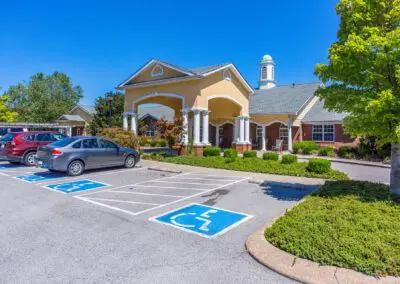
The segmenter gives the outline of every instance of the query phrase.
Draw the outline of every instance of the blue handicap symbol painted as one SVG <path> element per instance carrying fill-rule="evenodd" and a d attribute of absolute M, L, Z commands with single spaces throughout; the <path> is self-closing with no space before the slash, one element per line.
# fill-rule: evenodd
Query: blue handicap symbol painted
<path fill-rule="evenodd" d="M 153 218 L 152 220 L 176 227 L 183 230 L 196 233 L 206 237 L 215 237 L 225 232 L 231 228 L 243 222 L 252 217 L 252 216 L 245 214 L 199 204 L 193 204 Z"/>
<path fill-rule="evenodd" d="M 24 181 L 31 182 L 43 181 L 60 178 L 64 177 L 66 176 L 61 174 L 43 173 L 37 173 L 30 175 L 16 176 L 16 178 Z"/>
<path fill-rule="evenodd" d="M 66 193 L 70 193 L 88 190 L 107 186 L 109 185 L 102 183 L 89 180 L 76 180 L 78 181 L 66 182 L 57 184 L 53 184 L 45 186 L 47 188 L 54 190 L 60 191 Z"/>

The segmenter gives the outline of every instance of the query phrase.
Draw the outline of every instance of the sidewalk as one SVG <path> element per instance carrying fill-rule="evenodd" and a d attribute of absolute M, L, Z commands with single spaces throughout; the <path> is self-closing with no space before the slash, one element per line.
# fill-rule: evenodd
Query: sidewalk
<path fill-rule="evenodd" d="M 257 173 L 237 171 L 209 168 L 199 167 L 184 165 L 175 164 L 162 162 L 149 160 L 141 160 L 141 165 L 147 167 L 151 169 L 174 172 L 194 172 L 209 173 L 215 175 L 228 175 L 242 177 L 247 177 L 251 178 L 251 182 L 260 183 L 277 183 L 284 184 L 289 187 L 293 187 L 310 186 L 321 185 L 325 183 L 324 179 L 288 176 Z"/>

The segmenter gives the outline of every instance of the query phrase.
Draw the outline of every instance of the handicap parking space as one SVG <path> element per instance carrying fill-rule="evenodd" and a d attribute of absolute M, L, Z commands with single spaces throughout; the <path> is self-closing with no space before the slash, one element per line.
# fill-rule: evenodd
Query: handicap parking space
<path fill-rule="evenodd" d="M 134 184 L 117 187 L 113 187 L 105 190 L 75 195 L 75 198 L 110 209 L 120 211 L 135 216 L 178 203 L 227 186 L 247 180 L 248 178 L 223 176 L 221 177 L 222 181 L 218 180 L 216 176 L 211 176 L 203 174 L 184 173 L 176 175 L 164 177 L 157 179 L 152 179 Z"/>

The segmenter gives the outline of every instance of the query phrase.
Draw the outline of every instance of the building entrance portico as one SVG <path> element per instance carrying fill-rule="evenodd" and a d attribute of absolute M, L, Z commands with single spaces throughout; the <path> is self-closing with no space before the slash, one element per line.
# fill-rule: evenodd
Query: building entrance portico
<path fill-rule="evenodd" d="M 184 132 L 181 143 L 183 150 L 187 148 L 189 144 L 193 144 L 194 154 L 201 155 L 204 147 L 212 146 L 210 141 L 223 147 L 236 147 L 241 152 L 250 148 L 250 133 L 249 102 L 248 97 L 253 94 L 253 90 L 239 73 L 233 64 L 226 64 L 192 70 L 183 69 L 157 60 L 151 60 L 117 88 L 125 90 L 125 111 L 123 121 L 123 128 L 138 134 L 138 125 L 137 120 L 138 106 L 142 104 L 159 104 L 172 108 L 175 112 L 175 117 L 182 117 Z M 210 128 L 215 130 L 211 132 L 213 136 L 210 140 Z"/>

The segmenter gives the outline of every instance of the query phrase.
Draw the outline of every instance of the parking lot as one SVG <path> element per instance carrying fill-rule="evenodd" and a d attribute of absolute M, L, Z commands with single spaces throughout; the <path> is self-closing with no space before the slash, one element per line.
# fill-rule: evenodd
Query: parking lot
<path fill-rule="evenodd" d="M 176 174 L 153 171 L 143 167 L 131 169 L 117 168 L 88 172 L 78 177 L 70 177 L 60 173 L 51 173 L 41 169 L 13 166 L 0 161 L 0 223 L 2 228 L 0 242 L 0 277 L 5 283 L 18 282 L 43 283 L 54 282 L 175 283 L 189 282 L 196 283 L 208 282 L 275 283 L 289 283 L 290 281 L 258 264 L 245 252 L 244 241 L 253 231 L 292 205 L 309 191 L 263 187 L 248 183 L 247 176 L 214 174 L 199 172 Z"/>

